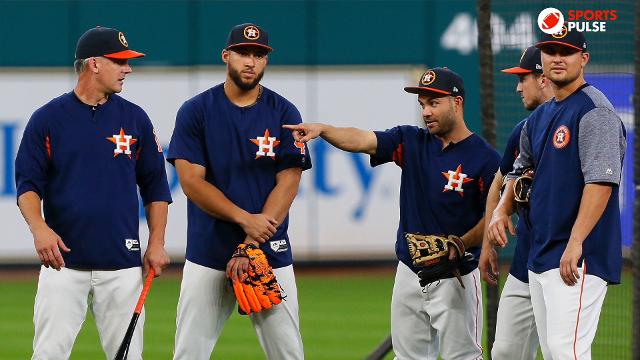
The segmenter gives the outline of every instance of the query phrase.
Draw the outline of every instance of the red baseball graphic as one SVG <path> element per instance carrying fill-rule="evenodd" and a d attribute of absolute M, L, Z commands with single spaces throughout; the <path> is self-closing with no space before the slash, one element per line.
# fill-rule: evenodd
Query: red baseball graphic
<path fill-rule="evenodd" d="M 557 25 L 560 20 L 561 14 L 559 11 L 557 12 L 552 12 L 545 16 L 545 17 L 542 22 L 542 27 L 545 29 L 550 29 Z"/>

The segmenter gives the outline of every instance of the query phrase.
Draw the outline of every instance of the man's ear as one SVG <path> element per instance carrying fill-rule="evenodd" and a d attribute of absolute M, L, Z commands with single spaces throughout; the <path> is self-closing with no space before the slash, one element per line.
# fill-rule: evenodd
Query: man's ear
<path fill-rule="evenodd" d="M 540 75 L 538 79 L 539 81 L 539 88 L 542 89 L 546 86 L 547 86 L 549 81 L 546 77 L 545 75 Z"/>
<path fill-rule="evenodd" d="M 96 57 L 92 57 L 91 59 L 90 57 L 87 65 L 88 65 L 90 70 L 94 73 L 99 73 L 99 68 L 100 66 L 97 58 Z"/>
<path fill-rule="evenodd" d="M 590 54 L 586 52 L 583 52 L 582 55 L 582 65 L 583 67 L 586 66 L 590 58 Z"/>
<path fill-rule="evenodd" d="M 221 54 L 221 58 L 224 63 L 226 64 L 228 63 L 229 55 L 229 51 L 227 49 L 223 49 Z"/>

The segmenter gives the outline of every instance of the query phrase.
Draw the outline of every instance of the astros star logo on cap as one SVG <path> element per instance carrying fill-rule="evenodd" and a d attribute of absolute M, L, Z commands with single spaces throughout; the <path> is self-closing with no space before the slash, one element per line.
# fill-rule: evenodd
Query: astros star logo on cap
<path fill-rule="evenodd" d="M 562 30 L 557 33 L 551 34 L 551 36 L 557 39 L 560 39 L 566 37 L 568 33 L 568 30 L 566 25 L 563 25 Z"/>
<path fill-rule="evenodd" d="M 260 31 L 255 27 L 256 26 L 250 25 L 244 28 L 244 35 L 246 39 L 253 40 L 257 40 L 260 36 Z"/>
<path fill-rule="evenodd" d="M 432 83 L 435 81 L 436 75 L 434 71 L 430 70 L 429 70 L 422 76 L 421 83 L 423 85 L 428 85 Z"/>
<path fill-rule="evenodd" d="M 128 43 L 123 33 L 121 32 L 119 32 L 118 36 L 119 40 L 123 46 L 128 47 Z"/>

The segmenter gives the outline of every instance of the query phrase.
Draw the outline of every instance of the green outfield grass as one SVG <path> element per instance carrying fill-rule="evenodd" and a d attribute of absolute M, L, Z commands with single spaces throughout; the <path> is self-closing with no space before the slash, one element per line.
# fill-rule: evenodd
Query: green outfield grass
<path fill-rule="evenodd" d="M 393 279 L 392 271 L 387 273 L 376 271 L 374 275 L 368 275 L 332 272 L 328 275 L 300 273 L 298 277 L 299 296 L 301 309 L 301 322 L 306 358 L 311 360 L 334 359 L 362 359 L 389 334 L 389 308 Z M 33 332 L 32 316 L 33 300 L 36 288 L 36 277 L 32 280 L 21 281 L 5 280 L 0 283 L 0 359 L 26 359 L 30 357 Z M 608 292 L 594 348 L 593 359 L 631 359 L 631 276 L 625 276 L 623 285 L 611 287 Z M 171 276 L 156 279 L 146 304 L 147 316 L 145 331 L 145 359 L 170 359 L 173 347 L 176 307 L 179 289 L 179 278 Z M 212 359 L 265 359 L 248 318 L 234 313 L 214 351 Z M 104 359 L 93 318 L 89 316 L 76 342 L 71 359 Z M 390 354 L 384 359 L 393 359 Z"/>

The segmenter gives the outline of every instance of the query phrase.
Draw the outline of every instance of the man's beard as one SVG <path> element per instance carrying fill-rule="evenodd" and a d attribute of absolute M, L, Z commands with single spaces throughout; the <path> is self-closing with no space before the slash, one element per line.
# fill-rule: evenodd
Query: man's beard
<path fill-rule="evenodd" d="M 237 87 L 244 91 L 249 91 L 254 89 L 259 83 L 264 75 L 264 71 L 258 73 L 256 77 L 253 81 L 249 82 L 244 82 L 241 77 L 240 72 L 230 67 L 229 67 L 228 71 L 231 79 Z"/>
<path fill-rule="evenodd" d="M 561 77 L 556 75 L 551 74 L 550 73 L 548 77 L 551 82 L 557 87 L 561 88 L 575 81 L 580 75 L 580 73 L 575 74 L 571 74 L 567 71 L 565 76 Z"/>
<path fill-rule="evenodd" d="M 455 126 L 455 121 L 456 121 L 454 109 L 453 104 L 449 104 L 449 109 L 448 113 L 442 115 L 438 121 L 438 129 L 432 130 L 427 128 L 430 134 L 441 137 L 445 137 L 450 134 L 453 130 Z"/>

